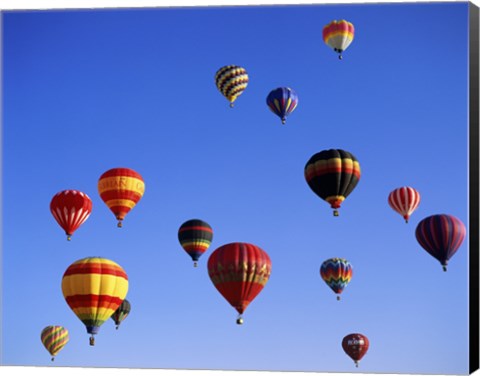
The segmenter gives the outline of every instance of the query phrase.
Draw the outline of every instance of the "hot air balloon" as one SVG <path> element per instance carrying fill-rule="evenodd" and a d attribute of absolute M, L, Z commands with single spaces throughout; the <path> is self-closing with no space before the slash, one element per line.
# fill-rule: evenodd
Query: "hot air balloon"
<path fill-rule="evenodd" d="M 354 36 L 354 28 L 353 24 L 345 20 L 341 20 L 339 21 L 335 20 L 323 27 L 323 39 L 326 44 L 339 54 L 339 59 L 342 59 L 342 52 L 347 49 L 353 40 Z"/>
<path fill-rule="evenodd" d="M 388 197 L 388 202 L 391 208 L 400 214 L 404 219 L 407 224 L 411 214 L 415 211 L 418 206 L 420 202 L 420 195 L 418 191 L 411 187 L 406 186 L 395 189 L 391 192 Z"/>
<path fill-rule="evenodd" d="M 212 241 L 213 235 L 213 231 L 210 225 L 205 221 L 198 219 L 192 219 L 183 223 L 178 230 L 178 238 L 181 245 L 185 251 L 189 254 L 193 261 L 196 268 L 200 256 L 208 249 Z"/>
<path fill-rule="evenodd" d="M 220 293 L 238 312 L 237 324 L 242 324 L 243 320 L 242 315 L 247 307 L 262 290 L 270 277 L 271 269 L 271 261 L 267 253 L 257 246 L 252 244 L 246 243 L 236 242 L 224 245 L 216 249 L 210 256 L 208 262 L 208 271 L 211 281 Z"/>
<path fill-rule="evenodd" d="M 337 300 L 340 300 L 340 295 L 344 289 L 350 281 L 352 277 L 353 271 L 352 265 L 345 259 L 341 258 L 330 258 L 322 263 L 320 270 L 320 274 L 322 278 L 326 283 L 337 295 Z"/>
<path fill-rule="evenodd" d="M 67 240 L 71 240 L 71 237 L 76 230 L 87 220 L 91 213 L 92 209 L 92 202 L 88 195 L 77 190 L 63 190 L 54 195 L 50 203 L 50 211 L 57 222 L 63 229 L 67 236 Z"/>
<path fill-rule="evenodd" d="M 358 160 L 349 152 L 339 149 L 331 149 L 322 151 L 312 156 L 306 164 L 304 172 L 306 180 L 310 188 L 321 198 L 330 204 L 334 211 L 334 217 L 339 215 L 337 208 L 340 208 L 341 204 L 357 185 L 361 175 L 360 166 Z"/>
<path fill-rule="evenodd" d="M 248 85 L 249 79 L 248 75 L 245 68 L 239 66 L 233 65 L 228 65 L 221 68 L 216 72 L 215 77 L 215 82 L 218 89 L 222 94 L 230 103 L 230 107 L 233 107 L 236 99 L 241 95 Z"/>
<path fill-rule="evenodd" d="M 62 326 L 52 325 L 44 328 L 41 333 L 41 340 L 43 344 L 52 357 L 50 361 L 54 361 L 56 355 L 62 350 L 69 340 L 69 334 L 67 329 Z"/>
<path fill-rule="evenodd" d="M 122 227 L 122 222 L 131 209 L 137 204 L 144 194 L 145 188 L 145 184 L 141 175 L 132 169 L 126 168 L 113 168 L 102 174 L 98 182 L 98 191 L 101 198 L 113 213 L 118 221 L 117 227 Z"/>
<path fill-rule="evenodd" d="M 69 306 L 86 327 L 87 333 L 91 334 L 90 341 L 90 345 L 94 345 L 94 335 L 98 334 L 101 325 L 111 317 L 124 300 L 128 290 L 128 278 L 126 273 L 120 265 L 108 259 L 97 257 L 88 257 L 79 260 L 70 265 L 66 270 L 63 276 L 61 285 L 63 294 L 66 301 Z"/>
<path fill-rule="evenodd" d="M 447 265 L 450 258 L 454 255 L 461 245 L 466 235 L 466 229 L 461 220 L 452 215 L 442 214 L 437 214 L 425 218 L 417 224 L 415 235 L 418 242 L 428 253 L 439 261 L 443 267 L 443 271 L 447 271 Z"/>
<path fill-rule="evenodd" d="M 298 104 L 298 97 L 295 91 L 288 87 L 279 87 L 279 88 L 272 90 L 267 97 L 266 101 L 268 106 L 273 113 L 280 117 L 282 124 L 286 124 L 286 117 L 295 110 Z"/>
<path fill-rule="evenodd" d="M 111 316 L 116 325 L 116 327 L 117 331 L 121 323 L 129 314 L 131 309 L 131 305 L 129 301 L 125 299 Z"/>
<path fill-rule="evenodd" d="M 358 333 L 354 333 L 348 335 L 343 338 L 342 343 L 342 347 L 345 352 L 348 356 L 354 360 L 356 367 L 358 367 L 358 362 L 361 360 L 368 350 L 369 346 L 369 342 L 368 338 L 364 335 Z"/>

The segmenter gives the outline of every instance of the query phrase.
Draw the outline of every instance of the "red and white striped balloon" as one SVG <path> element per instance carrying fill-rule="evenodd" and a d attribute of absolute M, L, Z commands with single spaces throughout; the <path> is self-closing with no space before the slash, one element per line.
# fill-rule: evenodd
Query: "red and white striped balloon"
<path fill-rule="evenodd" d="M 416 209 L 420 202 L 420 195 L 418 191 L 411 187 L 405 186 L 394 190 L 390 193 L 388 198 L 388 202 L 391 208 L 400 214 L 404 218 L 407 224 L 410 216 Z"/>
<path fill-rule="evenodd" d="M 92 210 L 92 202 L 88 195 L 82 192 L 75 190 L 65 190 L 57 193 L 51 200 L 50 207 L 51 212 L 58 224 L 64 229 L 67 236 L 67 240 L 71 240 L 71 237 L 76 230 L 87 220 Z"/>

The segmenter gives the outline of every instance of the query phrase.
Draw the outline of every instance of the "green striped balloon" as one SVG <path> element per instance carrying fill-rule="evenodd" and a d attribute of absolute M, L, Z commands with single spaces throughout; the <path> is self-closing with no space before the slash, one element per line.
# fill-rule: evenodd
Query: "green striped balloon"
<path fill-rule="evenodd" d="M 54 358 L 62 348 L 66 345 L 69 340 L 69 334 L 67 329 L 62 326 L 57 326 L 48 326 L 43 329 L 41 333 L 41 340 L 43 344 L 47 350 L 52 356 L 51 360 L 54 361 Z"/>

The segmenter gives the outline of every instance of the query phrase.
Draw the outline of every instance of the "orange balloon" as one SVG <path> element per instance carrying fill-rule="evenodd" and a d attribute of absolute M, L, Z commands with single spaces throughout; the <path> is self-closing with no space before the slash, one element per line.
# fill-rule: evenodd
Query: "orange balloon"
<path fill-rule="evenodd" d="M 145 188 L 145 184 L 141 175 L 135 171 L 128 168 L 112 168 L 100 176 L 98 183 L 98 191 L 101 198 L 112 212 L 118 221 L 118 227 L 122 227 L 122 222 L 131 209 L 137 204 L 144 194 Z"/>

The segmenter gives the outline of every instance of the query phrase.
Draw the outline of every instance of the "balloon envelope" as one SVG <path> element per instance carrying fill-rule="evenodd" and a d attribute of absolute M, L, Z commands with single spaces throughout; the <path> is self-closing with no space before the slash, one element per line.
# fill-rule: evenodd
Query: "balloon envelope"
<path fill-rule="evenodd" d="M 262 290 L 270 277 L 271 269 L 271 261 L 267 253 L 257 246 L 249 243 L 236 242 L 224 245 L 216 249 L 210 256 L 208 262 L 208 271 L 211 281 L 220 293 L 241 316 L 248 306 Z M 241 318 L 236 323 L 242 324 Z"/>
<path fill-rule="evenodd" d="M 131 310 L 131 306 L 130 302 L 126 299 L 125 299 L 111 316 L 112 320 L 114 321 L 116 325 L 116 329 L 118 329 L 121 323 L 129 314 Z"/>
<path fill-rule="evenodd" d="M 352 266 L 346 259 L 340 258 L 332 258 L 323 262 L 320 269 L 320 274 L 322 278 L 331 289 L 337 294 L 341 294 L 351 279 L 353 274 L 353 270 Z M 338 295 L 337 297 L 338 301 L 340 298 Z"/>
<path fill-rule="evenodd" d="M 305 178 L 310 188 L 321 198 L 330 204 L 334 211 L 334 216 L 338 215 L 337 209 L 340 208 L 342 202 L 347 198 L 357 185 L 361 175 L 360 165 L 355 156 L 349 152 L 339 149 L 332 149 L 328 150 L 324 150 L 312 156 L 306 164 L 304 172 Z"/>
<path fill-rule="evenodd" d="M 273 113 L 277 115 L 281 120 L 284 125 L 286 121 L 286 117 L 294 111 L 298 104 L 298 97 L 296 93 L 293 89 L 286 87 L 281 87 L 271 91 L 267 97 L 266 101 L 268 106 Z"/>
<path fill-rule="evenodd" d="M 131 209 L 137 204 L 144 194 L 145 188 L 145 184 L 141 175 L 132 169 L 126 168 L 113 168 L 102 174 L 98 182 L 98 191 L 101 198 L 112 212 L 118 221 L 118 227 L 122 227 L 122 222 Z"/>
<path fill-rule="evenodd" d="M 190 256 L 194 262 L 195 267 L 200 256 L 204 254 L 207 249 L 209 248 L 213 238 L 213 231 L 210 225 L 205 221 L 198 219 L 192 219 L 183 223 L 178 230 L 178 238 L 182 247 Z"/>
<path fill-rule="evenodd" d="M 342 347 L 345 352 L 355 363 L 358 368 L 358 363 L 363 357 L 369 349 L 369 340 L 365 335 L 357 333 L 353 333 L 344 337 L 342 341 Z"/>
<path fill-rule="evenodd" d="M 78 190 L 63 190 L 54 195 L 50 203 L 50 210 L 53 216 L 62 229 L 64 230 L 68 240 L 70 240 L 73 234 L 90 216 L 92 209 L 92 201 L 88 195 Z"/>
<path fill-rule="evenodd" d="M 55 356 L 57 355 L 60 350 L 62 350 L 69 340 L 69 333 L 67 329 L 62 326 L 52 325 L 53 326 L 48 326 L 43 329 L 40 336 L 42 342 L 44 346 L 51 355 L 52 356 L 51 360 L 53 361 Z"/>
<path fill-rule="evenodd" d="M 438 214 L 424 218 L 417 226 L 415 235 L 418 242 L 428 253 L 439 261 L 443 267 L 443 271 L 447 271 L 448 262 L 457 251 L 461 245 L 466 235 L 466 230 L 465 226 L 461 220 L 452 215 L 444 214 Z"/>
<path fill-rule="evenodd" d="M 62 291 L 67 304 L 86 327 L 87 333 L 92 334 L 91 340 L 91 344 L 94 345 L 93 335 L 98 333 L 101 325 L 110 318 L 124 300 L 128 290 L 128 276 L 121 266 L 111 260 L 98 257 L 88 257 L 77 261 L 70 265 L 65 272 L 62 279 Z"/>
<path fill-rule="evenodd" d="M 328 24 L 324 26 L 323 31 L 323 38 L 324 42 L 336 52 L 339 53 L 339 58 L 342 59 L 342 52 L 347 49 L 352 42 L 354 38 L 354 34 L 355 32 L 353 24 L 345 20 L 334 20 Z"/>
<path fill-rule="evenodd" d="M 222 94 L 230 103 L 230 107 L 233 107 L 235 100 L 243 93 L 247 86 L 249 81 L 249 78 L 246 70 L 242 67 L 234 65 L 229 65 L 222 67 L 216 72 L 215 77 L 215 81 L 217 88 Z"/>
<path fill-rule="evenodd" d="M 401 215 L 407 223 L 411 215 L 417 208 L 420 202 L 420 195 L 418 191 L 411 187 L 405 186 L 396 189 L 391 192 L 388 197 L 388 202 L 391 208 Z"/>

